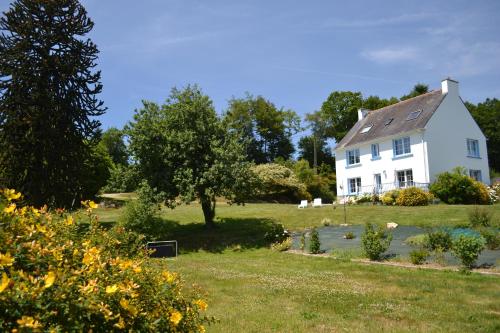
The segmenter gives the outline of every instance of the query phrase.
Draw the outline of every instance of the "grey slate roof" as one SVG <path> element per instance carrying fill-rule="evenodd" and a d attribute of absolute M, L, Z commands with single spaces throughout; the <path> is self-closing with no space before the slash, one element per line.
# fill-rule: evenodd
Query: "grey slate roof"
<path fill-rule="evenodd" d="M 443 95 L 440 89 L 379 109 L 369 111 L 366 117 L 360 121 L 358 121 L 338 144 L 335 149 L 340 149 L 376 139 L 424 128 L 428 121 L 441 103 L 446 94 Z M 419 110 L 423 110 L 416 119 L 410 120 L 406 120 L 410 113 Z M 372 127 L 367 133 L 361 133 L 362 129 L 370 125 L 372 123 Z M 385 124 L 392 118 L 394 120 L 388 125 Z"/>

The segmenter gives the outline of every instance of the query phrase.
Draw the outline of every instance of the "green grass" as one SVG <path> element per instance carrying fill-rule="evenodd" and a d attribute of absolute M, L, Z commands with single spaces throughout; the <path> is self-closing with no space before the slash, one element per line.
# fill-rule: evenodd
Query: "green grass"
<path fill-rule="evenodd" d="M 360 255 L 353 252 L 335 253 L 342 260 L 304 256 L 270 251 L 263 237 L 275 222 L 283 223 L 287 228 L 295 230 L 320 225 L 323 218 L 329 218 L 333 224 L 344 223 L 342 206 L 334 210 L 331 206 L 300 210 L 294 205 L 264 204 L 250 204 L 242 207 L 219 204 L 217 208 L 218 221 L 216 230 L 208 230 L 204 227 L 201 209 L 198 203 L 162 211 L 163 222 L 169 227 L 170 234 L 166 236 L 179 241 L 182 255 L 173 260 L 151 259 L 152 264 L 165 265 L 168 269 L 180 272 L 188 287 L 194 285 L 205 291 L 209 306 L 208 314 L 216 317 L 220 321 L 208 328 L 208 332 L 335 332 L 340 331 L 369 332 L 388 331 L 425 332 L 429 331 L 458 332 L 496 332 L 500 330 L 500 277 L 475 274 L 466 275 L 458 272 L 400 268 L 349 262 L 350 258 Z M 438 205 L 423 207 L 347 206 L 347 222 L 352 224 L 396 222 L 403 225 L 435 226 L 440 225 L 455 226 L 468 224 L 467 211 L 473 207 Z M 97 209 L 96 212 L 104 222 L 115 222 L 123 209 Z M 494 213 L 493 219 L 497 224 L 500 213 L 500 205 L 489 207 Z"/>
<path fill-rule="evenodd" d="M 462 226 L 468 224 L 468 212 L 474 207 L 463 205 L 447 205 L 443 204 L 419 207 L 380 206 L 364 205 L 346 206 L 346 222 L 350 224 L 364 224 L 369 222 L 383 225 L 388 222 L 395 222 L 401 225 L 426 226 Z M 286 228 L 293 230 L 299 230 L 307 227 L 320 226 L 322 218 L 329 218 L 332 224 L 339 224 L 344 223 L 344 213 L 343 206 L 338 206 L 334 209 L 330 206 L 324 206 L 320 208 L 297 209 L 297 205 L 277 204 L 248 204 L 244 206 L 230 205 L 219 203 L 216 209 L 216 214 L 219 219 L 271 219 L 276 222 L 284 224 Z M 180 224 L 203 223 L 203 217 L 200 205 L 196 203 L 188 205 L 182 205 L 173 210 L 164 208 L 162 212 L 162 217 L 167 220 L 175 221 Z M 102 221 L 107 222 L 116 221 L 123 208 L 118 209 L 98 209 L 97 212 L 100 216 Z M 493 224 L 500 224 L 500 204 L 485 207 L 493 212 L 492 220 Z"/>
<path fill-rule="evenodd" d="M 206 291 L 209 304 L 209 313 L 221 321 L 209 328 L 208 332 L 332 332 L 343 331 L 366 332 L 392 331 L 419 332 L 437 331 L 448 332 L 498 332 L 500 328 L 500 278 L 494 276 L 466 275 L 459 272 L 414 270 L 393 267 L 371 266 L 326 258 L 318 258 L 275 252 L 265 249 L 238 252 L 229 250 L 219 254 L 202 252 L 182 255 L 173 261 L 167 261 L 167 267 L 181 273 L 187 284 L 195 284 Z"/>

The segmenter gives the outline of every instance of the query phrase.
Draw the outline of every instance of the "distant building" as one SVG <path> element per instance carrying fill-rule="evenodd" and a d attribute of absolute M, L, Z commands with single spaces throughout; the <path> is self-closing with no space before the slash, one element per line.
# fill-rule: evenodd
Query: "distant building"
<path fill-rule="evenodd" d="M 459 94 L 458 82 L 448 78 L 442 81 L 440 89 L 376 110 L 359 109 L 357 122 L 335 148 L 336 160 L 337 192 L 339 197 L 368 193 L 382 193 L 389 190 L 414 186 L 427 189 L 429 184 L 436 179 L 436 175 L 445 171 L 449 171 L 458 166 L 465 167 L 469 175 L 476 180 L 489 184 L 489 172 L 487 155 L 486 138 L 465 106 Z"/>

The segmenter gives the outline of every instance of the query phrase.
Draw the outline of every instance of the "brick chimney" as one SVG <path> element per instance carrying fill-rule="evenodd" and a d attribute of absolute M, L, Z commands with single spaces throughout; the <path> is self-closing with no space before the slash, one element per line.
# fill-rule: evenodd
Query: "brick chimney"
<path fill-rule="evenodd" d="M 447 94 L 459 96 L 458 82 L 448 77 L 448 78 L 445 79 L 441 81 L 442 90 L 442 94 Z"/>

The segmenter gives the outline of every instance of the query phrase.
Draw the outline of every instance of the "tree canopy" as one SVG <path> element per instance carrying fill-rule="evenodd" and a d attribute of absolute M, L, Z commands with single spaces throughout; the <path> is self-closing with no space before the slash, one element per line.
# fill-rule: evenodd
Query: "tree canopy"
<path fill-rule="evenodd" d="M 228 132 L 216 113 L 209 97 L 203 94 L 199 87 L 195 85 L 181 90 L 174 88 L 166 102 L 162 106 L 149 102 L 143 102 L 143 108 L 136 110 L 133 121 L 128 124 L 127 130 L 130 140 L 130 150 L 138 164 L 139 171 L 152 187 L 162 191 L 167 204 L 173 207 L 178 199 L 187 202 L 198 199 L 201 203 L 207 227 L 212 227 L 214 223 L 216 198 L 221 196 L 236 202 L 246 190 L 251 177 L 248 176 L 248 163 L 244 161 L 245 157 L 243 147 L 232 134 Z"/>
<path fill-rule="evenodd" d="M 234 98 L 229 101 L 229 106 L 224 118 L 224 121 L 230 130 L 238 134 L 240 141 L 245 147 L 246 153 L 248 160 L 257 163 L 266 163 L 271 162 L 280 157 L 285 159 L 289 159 L 295 150 L 291 139 L 293 134 L 300 130 L 300 119 L 294 111 L 290 110 L 278 109 L 273 103 L 261 96 L 254 97 L 248 94 L 245 98 L 236 99 Z"/>
<path fill-rule="evenodd" d="M 89 186 L 88 176 L 92 173 L 88 161 L 92 156 L 93 147 L 98 141 L 100 122 L 93 117 L 103 115 L 105 108 L 97 96 L 101 91 L 100 72 L 95 70 L 98 51 L 96 45 L 85 36 L 93 29 L 93 23 L 87 15 L 85 8 L 76 0 L 56 0 L 52 1 L 16 0 L 0 19 L 0 143 L 2 147 L 0 154 L 0 171 L 1 185 L 15 188 L 23 192 L 32 204 L 41 205 L 48 200 L 51 205 L 68 206 L 82 198 Z"/>
<path fill-rule="evenodd" d="M 480 128 L 483 132 L 487 139 L 488 159 L 489 164 L 495 171 L 500 171 L 500 100 L 495 98 L 491 99 L 487 98 L 485 101 L 476 105 L 466 102 L 466 105 Z"/>
<path fill-rule="evenodd" d="M 425 84 L 421 83 L 417 83 L 414 87 L 407 95 L 403 95 L 400 99 L 402 101 L 411 98 L 427 93 L 429 90 L 429 86 Z"/>
<path fill-rule="evenodd" d="M 102 134 L 101 140 L 99 144 L 103 146 L 106 150 L 110 156 L 112 160 L 115 165 L 120 165 L 124 166 L 128 165 L 128 160 L 129 158 L 127 148 L 124 141 L 124 135 L 123 131 L 118 129 L 114 127 L 111 127 Z"/>

